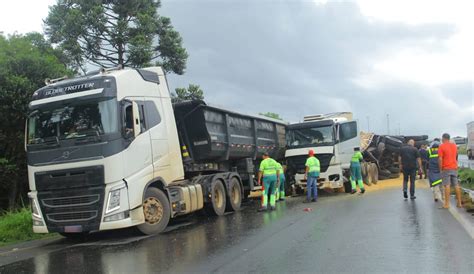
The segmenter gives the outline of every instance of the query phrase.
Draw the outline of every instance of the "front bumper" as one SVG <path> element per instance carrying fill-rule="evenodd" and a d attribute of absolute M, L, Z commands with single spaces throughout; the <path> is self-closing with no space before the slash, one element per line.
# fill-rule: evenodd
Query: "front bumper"
<path fill-rule="evenodd" d="M 322 172 L 319 177 L 317 183 L 319 189 L 330 188 L 334 189 L 343 187 L 343 181 L 342 170 L 340 165 L 335 165 L 333 166 L 329 166 L 326 172 Z M 295 186 L 301 188 L 306 188 L 307 183 L 304 178 L 304 174 L 297 173 L 295 176 Z"/>
<path fill-rule="evenodd" d="M 123 181 L 98 188 L 88 187 L 89 188 L 55 191 L 50 191 L 46 193 L 35 191 L 29 192 L 30 201 L 38 205 L 38 214 L 33 214 L 33 220 L 37 220 L 33 224 L 33 231 L 36 233 L 48 233 L 52 232 L 69 233 L 75 233 L 114 229 L 134 226 L 144 222 L 143 211 L 141 206 L 130 211 L 129 203 L 128 190 Z M 120 204 L 112 211 L 108 212 L 109 204 L 109 193 L 118 189 L 120 192 Z"/>

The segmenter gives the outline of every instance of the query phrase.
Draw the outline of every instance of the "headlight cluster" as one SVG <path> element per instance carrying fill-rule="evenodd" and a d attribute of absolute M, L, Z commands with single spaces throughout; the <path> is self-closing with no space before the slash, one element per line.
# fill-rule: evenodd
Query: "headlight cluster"
<path fill-rule="evenodd" d="M 40 214 L 39 208 L 35 198 L 31 198 L 30 196 L 30 202 L 32 214 L 33 226 L 44 226 L 44 223 Z"/>
<path fill-rule="evenodd" d="M 108 205 L 107 207 L 106 214 L 110 213 L 120 208 L 120 195 L 121 189 L 115 189 L 117 190 L 110 191 L 108 197 Z"/>

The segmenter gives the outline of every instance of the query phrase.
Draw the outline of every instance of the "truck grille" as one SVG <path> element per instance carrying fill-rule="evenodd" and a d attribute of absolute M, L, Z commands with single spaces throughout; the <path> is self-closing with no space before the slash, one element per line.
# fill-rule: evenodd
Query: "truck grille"
<path fill-rule="evenodd" d="M 81 196 L 72 197 L 56 198 L 44 199 L 41 201 L 44 206 L 47 207 L 55 208 L 59 207 L 80 206 L 85 206 L 90 205 L 99 201 L 100 199 L 100 195 L 96 194 L 95 195 L 91 195 Z"/>
<path fill-rule="evenodd" d="M 287 160 L 288 169 L 293 171 L 297 173 L 304 173 L 305 171 L 305 164 L 308 157 L 309 156 L 303 155 L 298 155 L 300 156 L 296 156 L 288 157 Z M 333 156 L 333 154 L 318 154 L 314 156 L 320 161 L 320 172 L 326 172 L 330 164 L 330 162 Z"/>
<path fill-rule="evenodd" d="M 54 222 L 61 222 L 80 221 L 78 222 L 84 221 L 88 221 L 93 219 L 97 217 L 98 213 L 97 209 L 94 211 L 88 211 L 64 213 L 56 213 L 48 214 L 46 215 L 48 220 Z"/>
<path fill-rule="evenodd" d="M 94 231 L 99 229 L 104 201 L 105 189 L 103 167 L 87 167 L 71 170 L 58 170 L 50 172 L 42 172 L 34 176 L 41 181 L 41 186 L 38 190 L 38 197 L 40 208 L 44 216 L 47 227 L 50 232 L 64 232 L 66 226 L 80 226 L 83 231 Z"/>

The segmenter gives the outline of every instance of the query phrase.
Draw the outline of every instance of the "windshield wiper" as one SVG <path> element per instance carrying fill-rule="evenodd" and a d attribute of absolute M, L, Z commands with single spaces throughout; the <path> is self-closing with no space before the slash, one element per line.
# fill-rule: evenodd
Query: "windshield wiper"
<path fill-rule="evenodd" d="M 39 140 L 38 142 L 34 144 L 30 144 L 30 145 L 34 145 L 46 147 L 58 147 L 60 146 L 59 142 L 59 138 L 55 136 L 53 137 L 39 138 Z"/>
<path fill-rule="evenodd" d="M 100 142 L 101 140 L 100 132 L 99 129 L 95 128 L 96 129 L 89 130 L 83 133 L 85 135 L 76 138 L 75 144 L 82 144 L 94 142 Z"/>

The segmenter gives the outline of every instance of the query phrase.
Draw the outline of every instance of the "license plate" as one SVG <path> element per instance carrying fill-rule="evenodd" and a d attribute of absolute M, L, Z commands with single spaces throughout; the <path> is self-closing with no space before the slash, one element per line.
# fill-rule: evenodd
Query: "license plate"
<path fill-rule="evenodd" d="M 78 233 L 83 231 L 83 229 L 81 225 L 75 225 L 73 226 L 65 226 L 64 228 L 64 232 L 69 233 Z"/>

